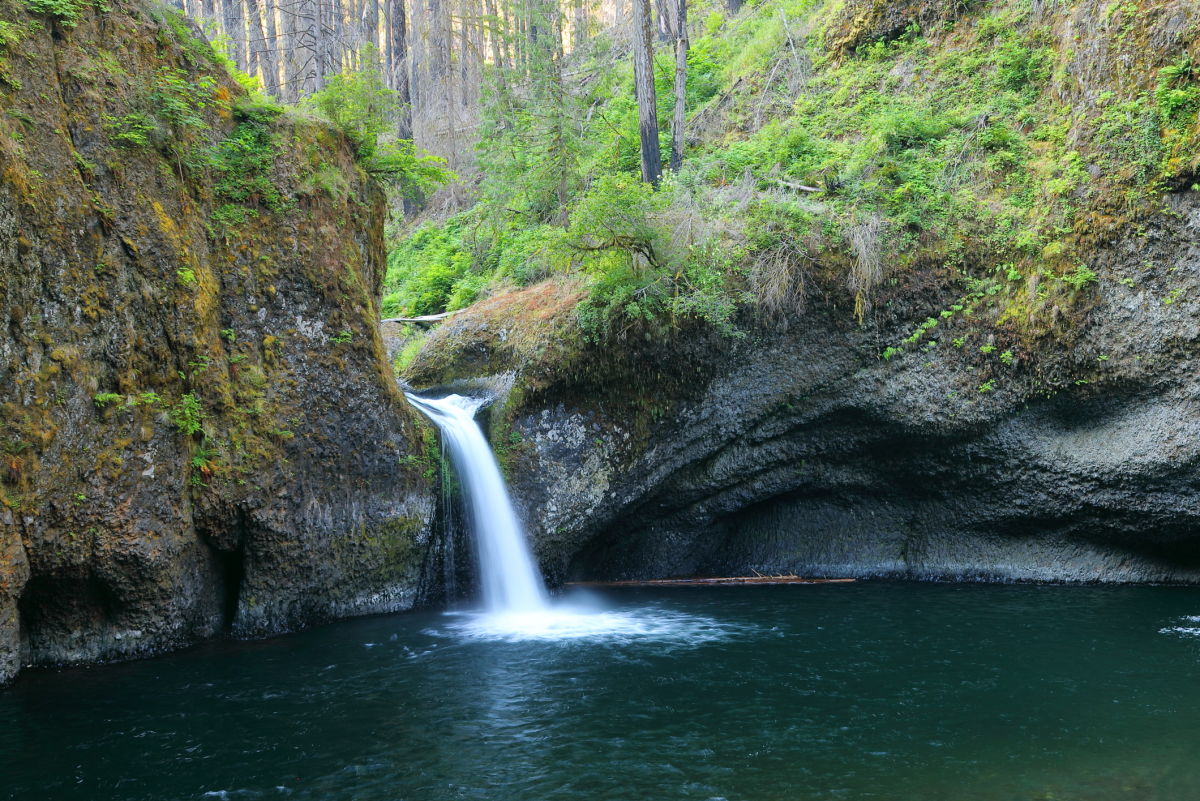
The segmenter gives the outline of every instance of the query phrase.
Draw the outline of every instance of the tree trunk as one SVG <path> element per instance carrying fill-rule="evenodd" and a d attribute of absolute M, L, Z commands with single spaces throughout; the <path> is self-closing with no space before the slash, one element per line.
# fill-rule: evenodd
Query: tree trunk
<path fill-rule="evenodd" d="M 689 45 L 687 30 L 686 0 L 675 0 L 676 8 L 676 16 L 674 25 L 676 66 L 674 86 L 675 102 L 672 123 L 672 139 L 670 165 L 671 171 L 678 171 L 682 164 L 685 142 L 685 125 L 687 70 L 687 56 Z"/>
<path fill-rule="evenodd" d="M 224 26 L 226 34 L 229 38 L 229 56 L 241 71 L 246 69 L 246 12 L 242 11 L 241 0 L 221 0 L 224 7 Z"/>
<path fill-rule="evenodd" d="M 738 13 L 743 5 L 744 0 L 726 0 L 726 6 L 730 14 L 734 14 Z"/>
<path fill-rule="evenodd" d="M 657 12 L 656 18 L 656 22 L 659 40 L 664 42 L 673 38 L 673 32 L 672 28 L 674 20 L 674 15 L 671 0 L 655 0 L 655 8 Z"/>
<path fill-rule="evenodd" d="M 401 106 L 397 127 L 397 136 L 402 139 L 413 139 L 412 118 L 408 45 L 408 25 L 404 0 L 390 0 L 389 41 L 390 54 L 388 67 L 392 88 L 398 93 Z"/>
<path fill-rule="evenodd" d="M 379 4 L 379 0 L 365 0 L 365 7 L 362 15 L 364 31 L 367 42 L 376 48 L 377 52 L 382 56 L 382 49 L 378 46 L 380 41 L 379 30 L 380 19 Z"/>
<path fill-rule="evenodd" d="M 265 23 L 265 39 L 261 58 L 263 79 L 266 90 L 272 95 L 278 98 L 281 91 L 279 69 L 280 57 L 279 53 L 280 41 L 276 21 L 275 8 L 276 4 L 275 0 L 268 0 L 265 4 L 260 4 L 260 10 Z"/>
<path fill-rule="evenodd" d="M 317 88 L 320 53 L 320 38 L 317 0 L 293 0 L 284 13 L 287 66 L 283 89 L 285 101 L 293 103 L 313 93 Z"/>
<path fill-rule="evenodd" d="M 653 70 L 652 27 L 649 0 L 633 0 L 633 50 L 636 97 L 638 108 L 642 180 L 655 186 L 659 185 L 662 170 L 655 87 Z"/>
<path fill-rule="evenodd" d="M 503 46 L 503 20 L 498 13 L 495 0 L 485 0 L 484 8 L 487 19 L 487 34 L 493 66 L 500 70 L 506 69 Z"/>
<path fill-rule="evenodd" d="M 277 90 L 277 78 L 274 74 L 273 52 L 269 49 L 274 43 L 268 43 L 263 25 L 261 0 L 247 0 L 248 44 L 250 73 L 259 75 L 266 90 L 273 93 Z"/>

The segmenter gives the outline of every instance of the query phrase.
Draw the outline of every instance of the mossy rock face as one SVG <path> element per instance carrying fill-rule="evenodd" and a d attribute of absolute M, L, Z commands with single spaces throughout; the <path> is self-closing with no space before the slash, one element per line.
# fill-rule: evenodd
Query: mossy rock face
<path fill-rule="evenodd" d="M 395 386 L 376 327 L 383 263 L 384 198 L 334 131 L 253 100 L 226 73 L 193 26 L 173 11 L 122 1 L 102 10 L 83 6 L 74 25 L 31 16 L 17 3 L 5 2 L 2 15 L 23 31 L 0 57 L 0 353 L 0 681 L 19 666 L 122 658 L 177 647 L 232 627 L 249 632 L 284 630 L 337 615 L 405 608 L 412 603 L 432 512 L 431 481 L 404 459 L 422 449 L 421 431 Z M 326 192 L 310 179 L 318 169 L 338 174 L 338 192 Z M 251 147 L 253 161 L 230 163 L 232 138 Z M 252 626 L 248 598 L 275 611 Z M 405 537 L 363 535 L 395 525 L 402 520 Z"/>
<path fill-rule="evenodd" d="M 958 18 L 972 5 L 980 5 L 979 0 L 904 0 L 897 2 L 890 0 L 846 0 L 826 29 L 825 42 L 827 49 L 839 56 L 844 56 L 867 44 L 892 41 L 912 30 L 923 31 L 937 25 L 944 25 Z"/>

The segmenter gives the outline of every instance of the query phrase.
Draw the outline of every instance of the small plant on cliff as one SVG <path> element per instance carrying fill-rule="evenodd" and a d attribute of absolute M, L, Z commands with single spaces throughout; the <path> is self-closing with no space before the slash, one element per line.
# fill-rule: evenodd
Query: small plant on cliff
<path fill-rule="evenodd" d="M 219 196 L 233 202 L 220 207 L 213 218 L 223 224 L 240 224 L 257 212 L 253 210 L 263 206 L 273 211 L 283 211 L 292 203 L 280 190 L 272 179 L 272 172 L 280 147 L 270 123 L 275 114 L 270 108 L 238 106 L 233 112 L 242 118 L 229 136 L 209 148 L 206 157 L 207 164 L 218 176 L 214 189 Z"/>
<path fill-rule="evenodd" d="M 148 114 L 141 112 L 133 112 L 119 117 L 111 115 L 103 115 L 102 119 L 106 130 L 114 143 L 128 147 L 144 147 L 149 145 L 156 128 L 155 122 Z"/>
<path fill-rule="evenodd" d="M 1085 265 L 1079 263 L 1073 271 L 1062 276 L 1062 280 L 1076 290 L 1079 290 L 1088 285 L 1097 281 L 1097 274 Z"/>
<path fill-rule="evenodd" d="M 123 402 L 124 396 L 117 393 L 106 392 L 96 394 L 93 399 L 97 408 L 102 409 L 110 405 Z"/>
<path fill-rule="evenodd" d="M 190 436 L 200 431 L 203 423 L 203 411 L 198 398 L 194 393 L 188 393 L 183 395 L 177 403 L 172 406 L 169 412 L 170 418 L 180 433 L 186 436 Z"/>
<path fill-rule="evenodd" d="M 83 10 L 94 5 L 86 0 L 24 0 L 25 7 L 31 12 L 37 14 L 44 14 L 55 18 L 64 25 L 70 27 L 76 25 Z"/>

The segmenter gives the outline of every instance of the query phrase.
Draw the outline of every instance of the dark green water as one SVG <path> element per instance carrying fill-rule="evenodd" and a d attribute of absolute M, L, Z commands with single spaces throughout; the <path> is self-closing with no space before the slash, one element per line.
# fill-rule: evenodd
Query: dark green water
<path fill-rule="evenodd" d="M 161 659 L 102 668 L 29 674 L 0 694 L 0 797 L 15 799 L 292 799 L 549 801 L 553 799 L 727 799 L 733 801 L 844 799 L 1038 801 L 1182 801 L 1200 798 L 1200 637 L 1164 629 L 1200 627 L 1200 589 L 1106 588 L 867 583 L 853 585 L 620 591 L 605 596 L 617 609 L 639 609 L 646 637 L 624 634 L 589 640 L 517 642 L 478 639 L 453 629 L 463 618 L 418 613 L 354 621 L 264 642 L 220 643 Z"/>

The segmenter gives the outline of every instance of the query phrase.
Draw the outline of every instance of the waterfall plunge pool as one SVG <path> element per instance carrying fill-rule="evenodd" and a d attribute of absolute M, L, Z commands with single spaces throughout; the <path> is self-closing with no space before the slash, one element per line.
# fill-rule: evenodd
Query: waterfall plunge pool
<path fill-rule="evenodd" d="M 95 668 L 29 672 L 0 694 L 0 799 L 152 801 L 286 798 L 319 801 L 556 801 L 562 799 L 725 799 L 732 801 L 883 799 L 894 801 L 1176 801 L 1200 796 L 1200 590 L 1190 588 L 955 585 L 866 582 L 846 585 L 607 590 L 591 599 L 608 625 L 598 637 L 556 632 L 553 624 L 522 634 L 509 625 L 491 631 L 488 615 L 417 613 L 354 620 L 260 642 L 221 641 L 153 660 Z"/>

